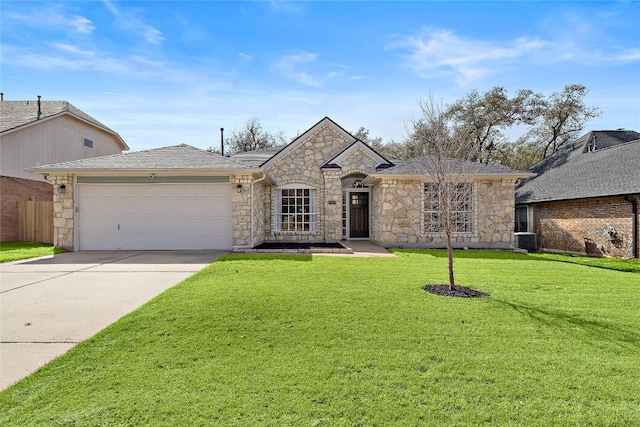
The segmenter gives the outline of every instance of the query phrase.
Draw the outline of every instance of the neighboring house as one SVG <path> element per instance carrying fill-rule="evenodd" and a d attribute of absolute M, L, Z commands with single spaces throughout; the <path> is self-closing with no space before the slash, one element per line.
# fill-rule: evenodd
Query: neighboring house
<path fill-rule="evenodd" d="M 25 169 L 41 165 L 118 153 L 129 148 L 117 133 L 82 111 L 65 101 L 2 101 L 0 103 L 0 132 L 1 218 L 0 241 L 10 241 L 18 239 L 17 226 L 17 200 L 53 200 L 53 187 L 42 174 L 26 172 Z"/>
<path fill-rule="evenodd" d="M 538 248 L 542 249 L 621 257 L 638 257 L 638 204 L 640 200 L 640 133 L 627 130 L 593 131 L 564 146 L 556 153 L 532 167 L 531 171 L 537 173 L 536 177 L 523 182 L 516 190 L 516 232 L 536 232 Z"/>
<path fill-rule="evenodd" d="M 71 250 L 114 249 L 241 249 L 253 247 L 263 242 L 333 242 L 352 239 L 368 239 L 385 246 L 404 247 L 443 247 L 445 237 L 439 228 L 428 177 L 418 161 L 396 166 L 328 118 L 324 118 L 287 146 L 224 157 L 186 145 L 181 145 L 38 167 L 31 171 L 50 175 L 56 195 L 55 244 Z M 472 171 L 464 185 L 474 189 L 461 205 L 454 240 L 457 247 L 508 248 L 513 246 L 513 229 L 514 189 L 517 181 L 532 174 L 494 166 L 471 164 Z"/>

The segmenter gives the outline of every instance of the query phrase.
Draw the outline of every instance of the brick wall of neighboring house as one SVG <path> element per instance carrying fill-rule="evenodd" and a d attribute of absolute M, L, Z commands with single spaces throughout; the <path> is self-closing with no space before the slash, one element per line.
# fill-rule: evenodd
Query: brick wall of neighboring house
<path fill-rule="evenodd" d="M 622 197 L 607 198 L 591 199 L 542 203 L 536 205 L 535 216 L 536 229 L 539 249 L 546 249 L 615 257 L 633 257 L 632 205 Z M 640 197 L 635 197 L 640 201 Z"/>
<path fill-rule="evenodd" d="M 52 185 L 46 182 L 37 181 L 26 179 L 2 176 L 0 182 L 0 192 L 1 196 L 0 213 L 0 241 L 13 241 L 17 240 L 18 208 L 17 209 L 18 200 L 28 200 L 32 196 L 38 201 L 49 201 L 53 200 L 53 189 Z"/>

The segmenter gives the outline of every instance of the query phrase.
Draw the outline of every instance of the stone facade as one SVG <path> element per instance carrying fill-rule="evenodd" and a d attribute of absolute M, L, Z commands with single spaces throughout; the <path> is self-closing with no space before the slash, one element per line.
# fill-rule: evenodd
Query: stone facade
<path fill-rule="evenodd" d="M 46 201 L 51 201 L 53 198 L 53 189 L 51 183 L 21 178 L 2 176 L 0 183 L 1 192 L 0 221 L 0 241 L 16 241 L 18 238 L 18 200 L 27 200 Z"/>
<path fill-rule="evenodd" d="M 276 231 L 274 222 L 275 214 L 275 204 L 273 198 L 277 192 L 271 191 L 269 226 L 264 235 L 264 241 L 303 241 L 318 242 L 325 241 L 332 242 L 341 240 L 341 212 L 342 207 L 341 174 L 340 169 L 326 169 L 321 168 L 333 154 L 337 152 L 351 142 L 330 126 L 323 126 L 315 132 L 307 136 L 298 144 L 266 168 L 266 172 L 273 183 L 273 188 L 289 184 L 302 184 L 315 188 L 317 192 L 317 226 L 315 232 L 302 232 Z"/>
<path fill-rule="evenodd" d="M 72 175 L 60 175 L 51 177 L 54 192 L 53 196 L 54 206 L 54 246 L 63 248 L 69 250 L 74 250 L 74 212 L 75 208 L 74 201 L 74 180 Z M 61 184 L 65 186 L 65 191 L 61 193 L 60 188 Z"/>
<path fill-rule="evenodd" d="M 363 143 L 358 141 L 329 119 L 324 119 L 291 144 L 260 165 L 228 170 L 231 204 L 231 250 L 245 250 L 265 242 L 289 241 L 294 242 L 339 242 L 343 237 L 343 231 L 349 235 L 372 240 L 381 245 L 392 247 L 444 247 L 444 233 L 426 233 L 424 223 L 424 177 L 409 176 L 400 171 L 396 176 L 378 169 L 393 166 Z M 518 172 L 488 178 L 484 175 L 474 181 L 472 232 L 454 234 L 454 243 L 457 247 L 508 248 L 513 245 L 514 211 L 514 185 Z M 53 179 L 54 219 L 54 245 L 74 250 L 74 209 L 74 177 L 70 175 L 55 175 Z M 277 199 L 283 186 L 290 188 L 308 187 L 315 190 L 316 201 L 304 201 L 305 207 L 316 207 L 316 212 L 288 212 L 279 217 L 275 208 L 282 203 Z M 290 208 L 298 208 L 301 202 L 288 198 Z M 283 222 L 281 229 L 276 229 L 276 219 Z M 63 183 L 67 187 L 64 193 L 58 190 Z M 343 206 L 345 193 L 349 204 Z M 370 197 L 361 196 L 356 193 L 368 193 Z M 315 223 L 308 218 L 316 214 Z M 212 168 L 213 173 L 219 174 L 220 170 Z M 347 220 L 343 228 L 343 214 Z"/>
<path fill-rule="evenodd" d="M 476 216 L 477 222 L 477 228 L 479 236 L 479 242 L 506 247 L 511 247 L 514 243 L 514 223 L 515 201 L 514 193 L 515 191 L 516 180 L 504 180 L 480 180 L 475 183 Z"/>
<path fill-rule="evenodd" d="M 633 257 L 632 205 L 622 197 L 605 198 L 552 202 L 536 204 L 534 209 L 534 220 L 537 237 L 538 248 L 542 250 L 554 250 L 601 256 L 624 257 Z M 640 204 L 640 196 L 634 197 Z"/>
<path fill-rule="evenodd" d="M 423 190 L 424 182 L 417 179 L 403 179 L 392 178 L 383 180 L 372 189 L 372 240 L 381 245 L 391 247 L 443 247 L 446 243 L 444 233 L 429 233 L 424 231 Z M 514 192 L 515 180 L 480 180 L 474 182 L 474 231 L 469 233 L 454 233 L 452 240 L 455 247 L 509 248 L 513 246 L 514 208 Z"/>
<path fill-rule="evenodd" d="M 417 180 L 391 179 L 384 179 L 372 189 L 371 199 L 372 219 L 372 241 L 385 246 L 417 246 L 422 243 L 432 243 L 434 237 L 423 237 L 421 219 L 422 183 Z"/>

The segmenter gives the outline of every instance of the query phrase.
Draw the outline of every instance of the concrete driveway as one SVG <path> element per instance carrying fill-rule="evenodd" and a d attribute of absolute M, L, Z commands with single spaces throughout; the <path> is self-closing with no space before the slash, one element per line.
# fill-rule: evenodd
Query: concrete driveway
<path fill-rule="evenodd" d="M 131 251 L 87 251 L 61 254 L 49 257 L 0 264 L 0 391 L 28 375 L 82 341 L 87 339 L 131 311 L 209 264 L 226 253 L 221 251 L 161 251 L 153 252 Z"/>

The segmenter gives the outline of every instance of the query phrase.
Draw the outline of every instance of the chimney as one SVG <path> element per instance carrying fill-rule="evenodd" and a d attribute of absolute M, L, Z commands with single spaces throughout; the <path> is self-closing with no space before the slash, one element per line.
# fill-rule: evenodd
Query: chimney
<path fill-rule="evenodd" d="M 39 120 L 41 116 L 41 97 L 39 94 L 37 97 L 38 99 L 37 104 L 38 108 L 37 115 L 37 120 Z"/>
<path fill-rule="evenodd" d="M 224 132 L 224 128 L 220 128 L 221 136 L 221 156 L 224 156 L 224 136 L 223 138 Z"/>

